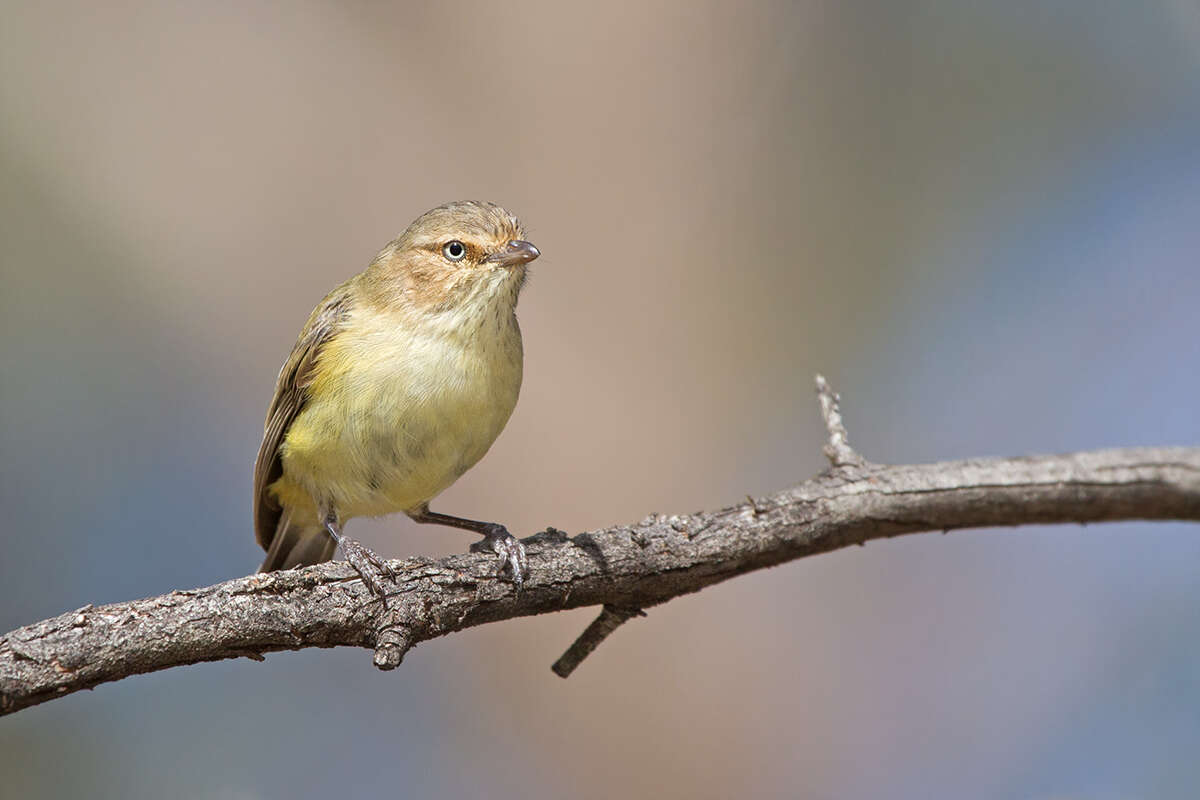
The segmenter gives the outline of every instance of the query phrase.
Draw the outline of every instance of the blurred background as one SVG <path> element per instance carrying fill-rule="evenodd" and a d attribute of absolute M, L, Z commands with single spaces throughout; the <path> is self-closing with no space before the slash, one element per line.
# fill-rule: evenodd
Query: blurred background
<path fill-rule="evenodd" d="M 525 536 L 550 524 L 571 531 L 724 505 L 805 479 L 824 467 L 812 375 L 823 371 L 841 392 L 853 443 L 872 460 L 899 462 L 1200 442 L 1200 6 L 1191 0 L 1131 4 L 996 2 L 612 3 L 570 6 L 549 2 L 140 4 L 4 3 L 0 54 L 0 630 L 83 606 L 132 599 L 249 574 L 261 560 L 250 521 L 251 470 L 276 373 L 311 307 L 424 210 L 453 198 L 493 199 L 520 215 L 543 253 L 521 303 L 527 375 L 518 411 L 489 455 L 435 504 L 440 511 L 501 521 Z M 1124 524 L 911 536 L 792 563 L 679 599 L 620 630 L 566 682 L 548 667 L 596 613 L 591 609 L 489 626 L 419 646 L 396 673 L 377 673 L 366 650 L 310 651 L 170 670 L 113 684 L 0 719 L 0 765 L 6 797 L 312 798 L 373 793 L 447 797 L 1184 798 L 1200 783 L 1200 533 L 1194 524 Z M 387 556 L 463 552 L 469 536 L 396 518 L 354 522 L 349 530 Z"/>

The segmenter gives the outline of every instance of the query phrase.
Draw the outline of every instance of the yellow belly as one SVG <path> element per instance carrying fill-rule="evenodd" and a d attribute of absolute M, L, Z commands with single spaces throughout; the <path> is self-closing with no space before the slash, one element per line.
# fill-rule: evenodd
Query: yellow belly
<path fill-rule="evenodd" d="M 516 320 L 467 338 L 436 331 L 416 334 L 399 319 L 384 318 L 359 321 L 324 345 L 305 406 L 288 430 L 281 451 L 283 475 L 271 488 L 283 504 L 303 514 L 331 508 L 343 519 L 415 510 L 443 491 L 484 455 L 504 427 L 516 403 L 522 376 L 521 342 Z"/>

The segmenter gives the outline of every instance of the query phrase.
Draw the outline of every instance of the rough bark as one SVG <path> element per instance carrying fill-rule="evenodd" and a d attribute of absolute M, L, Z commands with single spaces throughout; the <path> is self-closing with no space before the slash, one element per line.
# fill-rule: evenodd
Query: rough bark
<path fill-rule="evenodd" d="M 0 639 L 0 715 L 109 681 L 179 665 L 239 657 L 261 660 L 265 652 L 346 645 L 373 648 L 380 669 L 394 668 L 415 643 L 485 623 L 585 606 L 604 606 L 602 614 L 554 667 L 564 677 L 609 633 L 641 610 L 747 572 L 879 538 L 918 532 L 1016 525 L 1134 520 L 1200 520 L 1200 448 L 1136 448 L 1059 455 L 892 466 L 869 463 L 850 448 L 833 393 L 817 379 L 829 438 L 830 470 L 792 488 L 715 511 L 675 515 L 653 515 L 637 523 L 569 536 L 553 529 L 525 539 L 531 575 L 519 595 L 487 555 L 389 561 L 398 577 L 386 603 L 370 595 L 345 562 L 254 576 L 142 600 L 81 609 L 10 632 Z"/>

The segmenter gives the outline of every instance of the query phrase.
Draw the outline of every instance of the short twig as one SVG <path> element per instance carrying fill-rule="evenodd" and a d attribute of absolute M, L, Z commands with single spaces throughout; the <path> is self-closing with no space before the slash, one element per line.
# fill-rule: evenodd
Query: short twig
<path fill-rule="evenodd" d="M 636 616 L 647 616 L 641 608 L 620 608 L 606 604 L 598 616 L 552 666 L 552 671 L 563 678 L 567 678 L 582 661 L 609 635 L 625 622 Z"/>
<path fill-rule="evenodd" d="M 853 466 L 860 466 L 866 462 L 848 443 L 848 434 L 841 417 L 840 408 L 840 396 L 833 391 L 823 376 L 818 373 L 815 378 L 816 387 L 822 414 L 828 434 L 828 440 L 822 450 L 835 469 Z"/>

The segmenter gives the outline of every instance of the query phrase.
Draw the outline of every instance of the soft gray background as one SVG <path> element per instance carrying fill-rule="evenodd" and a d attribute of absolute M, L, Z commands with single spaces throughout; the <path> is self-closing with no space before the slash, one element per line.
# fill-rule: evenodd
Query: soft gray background
<path fill-rule="evenodd" d="M 517 413 L 489 456 L 439 501 L 440 510 L 501 521 L 526 534 L 551 524 L 569 531 L 727 503 L 808 477 L 823 466 L 811 375 L 823 370 L 843 393 L 853 443 L 874 460 L 912 461 L 1133 445 L 1200 444 L 1200 6 L 1191 0 L 1136 3 L 918 2 L 561 4 L 553 3 L 5 3 L 0 34 L 0 626 L 3 630 L 84 605 L 141 597 L 247 574 L 261 559 L 250 528 L 250 472 L 275 374 L 311 306 L 423 210 L 452 198 L 492 198 L 522 216 L 544 255 L 522 300 L 528 375 Z M 594 611 L 501 624 L 420 646 L 397 673 L 377 674 L 366 651 L 310 651 L 180 669 L 109 685 L 0 720 L 3 796 L 244 798 L 391 795 L 465 797 L 1192 798 L 1200 775 L 1200 536 L 1194 524 L 1129 524 L 906 537 L 791 564 L 681 599 L 622 629 L 566 683 L 547 669 Z M 387 555 L 463 551 L 470 537 L 393 518 L 350 528 Z"/>

